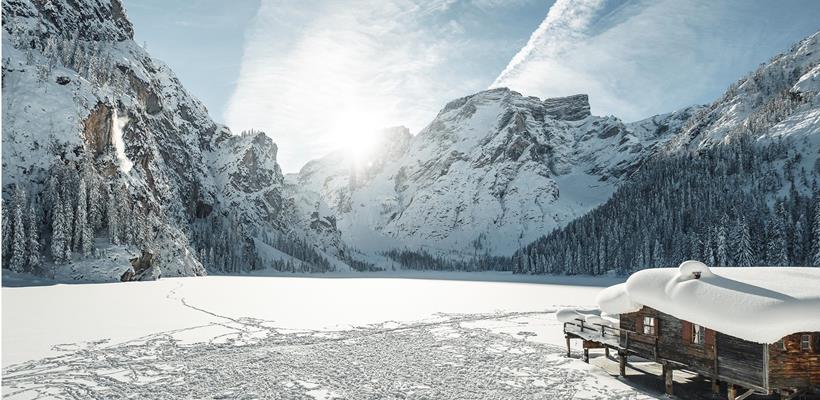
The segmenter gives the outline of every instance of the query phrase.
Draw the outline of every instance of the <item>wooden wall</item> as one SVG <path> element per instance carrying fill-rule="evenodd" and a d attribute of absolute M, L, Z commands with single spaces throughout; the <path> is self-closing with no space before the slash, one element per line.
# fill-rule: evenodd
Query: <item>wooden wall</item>
<path fill-rule="evenodd" d="M 804 388 L 820 385 L 820 332 L 812 333 L 812 347 L 810 351 L 800 350 L 801 333 L 785 337 L 786 348 L 785 352 L 778 344 L 767 345 L 752 342 L 706 329 L 704 345 L 691 343 L 692 324 L 649 307 L 644 307 L 636 313 L 620 314 L 620 328 L 629 331 L 627 344 L 627 335 L 621 334 L 620 345 L 647 359 L 656 361 L 667 360 L 673 361 L 686 365 L 686 369 L 707 376 L 713 376 L 717 367 L 718 378 L 741 386 L 776 389 L 781 388 Z M 643 335 L 643 319 L 647 316 L 656 318 L 656 335 Z M 766 378 L 767 361 L 769 374 Z"/>
<path fill-rule="evenodd" d="M 820 332 L 804 332 L 784 337 L 785 350 L 777 343 L 768 346 L 770 375 L 769 380 L 770 388 L 803 388 L 815 385 L 820 385 Z M 801 349 L 800 342 L 802 334 L 812 334 L 812 348 L 807 351 Z"/>
<path fill-rule="evenodd" d="M 742 386 L 755 386 L 763 388 L 766 387 L 764 376 L 766 368 L 765 361 L 765 345 L 748 341 L 718 332 L 716 335 L 716 339 L 718 362 L 718 373 L 720 377 L 739 384 Z"/>
<path fill-rule="evenodd" d="M 701 345 L 692 343 L 690 334 L 692 329 L 691 324 L 649 307 L 645 307 L 638 312 L 621 315 L 621 328 L 637 332 L 634 334 L 630 333 L 631 342 L 629 347 L 645 358 L 653 359 L 655 350 L 654 346 L 657 341 L 657 358 L 674 361 L 688 365 L 688 369 L 710 377 L 714 372 L 715 342 L 715 331 L 706 329 L 706 342 Z M 656 338 L 643 334 L 643 319 L 647 316 L 656 318 Z M 621 337 L 622 347 L 626 344 Z"/>

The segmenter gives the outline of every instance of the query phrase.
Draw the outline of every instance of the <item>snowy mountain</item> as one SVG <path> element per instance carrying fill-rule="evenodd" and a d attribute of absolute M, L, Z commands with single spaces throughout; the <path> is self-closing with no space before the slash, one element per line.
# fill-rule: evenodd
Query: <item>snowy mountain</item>
<path fill-rule="evenodd" d="M 820 31 L 795 45 L 789 52 L 781 54 L 729 87 L 723 96 L 695 113 L 669 141 L 653 155 L 600 207 L 563 228 L 542 237 L 522 249 L 514 258 L 517 271 L 537 273 L 603 273 L 614 270 L 624 273 L 643 268 L 673 265 L 689 259 L 703 260 L 707 265 L 730 266 L 770 265 L 820 265 L 820 192 L 817 181 L 820 173 L 820 37 Z"/>
<path fill-rule="evenodd" d="M 581 216 L 610 197 L 622 179 L 637 168 L 640 161 L 668 142 L 697 108 L 692 108 L 627 125 L 617 118 L 591 116 L 587 95 L 542 100 L 502 88 L 489 90 L 455 100 L 446 105 L 432 122 L 415 137 L 404 128 L 393 128 L 383 132 L 379 143 L 366 162 L 357 161 L 339 152 L 308 163 L 293 180 L 302 190 L 315 193 L 336 219 L 345 243 L 368 254 L 406 248 L 459 258 L 486 255 L 509 255 L 526 243 Z"/>
<path fill-rule="evenodd" d="M 442 258 L 477 258 L 509 255 L 539 237 L 563 227 L 611 199 L 625 182 L 636 180 L 647 186 L 651 172 L 643 167 L 670 160 L 657 170 L 686 167 L 681 159 L 722 145 L 737 144 L 751 138 L 755 146 L 784 146 L 779 152 L 796 159 L 775 161 L 775 173 L 759 170 L 768 176 L 760 182 L 756 175 L 733 178 L 744 187 L 763 185 L 771 194 L 766 202 L 770 208 L 776 196 L 783 196 L 794 171 L 802 171 L 799 187 L 805 195 L 817 173 L 816 159 L 820 112 L 817 107 L 818 75 L 817 33 L 731 86 L 722 97 L 710 105 L 692 107 L 626 124 L 616 118 L 591 116 L 586 95 L 541 100 L 501 88 L 485 91 L 450 102 L 428 126 L 414 137 L 401 128 L 386 131 L 380 147 L 367 162 L 358 162 L 339 152 L 307 164 L 294 179 L 302 190 L 312 192 L 336 219 L 346 245 L 371 255 L 398 250 L 422 253 L 419 263 L 442 262 Z M 652 263 L 653 243 L 643 243 L 648 237 L 642 237 L 632 265 L 645 266 Z M 566 249 L 567 243 L 549 250 L 553 254 L 577 253 L 588 247 Z M 672 250 L 672 243 L 663 243 L 659 253 L 693 254 L 688 250 Z M 699 175 L 703 179 L 726 184 L 718 177 Z M 766 150 L 743 148 L 754 155 Z M 599 272 L 610 269 L 596 264 L 593 270 Z M 625 233 L 601 232 L 602 235 L 614 236 Z M 562 258 L 560 264 L 576 263 Z M 715 226 L 715 219 L 702 223 Z"/>
<path fill-rule="evenodd" d="M 59 276 L 66 268 L 79 273 L 94 259 L 124 252 L 132 254 L 133 262 L 119 262 L 98 279 L 124 278 L 135 279 L 171 275 L 200 275 L 210 271 L 235 271 L 258 267 L 271 260 L 259 256 L 255 243 L 263 238 L 276 237 L 281 246 L 287 243 L 289 252 L 322 260 L 309 243 L 315 231 L 297 225 L 297 208 L 284 193 L 284 179 L 276 160 L 276 145 L 261 131 L 234 136 L 226 127 L 214 123 L 203 104 L 190 95 L 166 65 L 154 58 L 133 41 L 133 29 L 119 1 L 51 1 L 11 0 L 3 2 L 3 192 L 8 218 L 4 218 L 4 236 L 27 243 L 33 238 L 43 243 L 34 252 L 28 244 L 19 246 L 22 253 L 41 254 L 36 261 L 12 263 L 11 268 Z M 32 209 L 37 216 L 15 224 L 15 212 Z M 325 230 L 316 234 L 334 236 Z"/>
<path fill-rule="evenodd" d="M 717 101 L 627 124 L 613 116 L 592 116 L 586 94 L 541 100 L 499 87 L 451 101 L 417 136 L 402 126 L 383 130 L 364 156 L 338 152 L 307 163 L 298 174 L 284 177 L 276 161 L 277 147 L 263 132 L 232 133 L 209 117 L 206 107 L 188 93 L 170 69 L 133 41 L 133 28 L 118 0 L 3 1 L 3 238 L 3 265 L 15 271 L 82 280 L 142 279 L 271 268 L 282 271 L 367 270 L 401 266 L 451 268 L 516 268 L 529 272 L 558 271 L 565 266 L 600 274 L 614 264 L 647 266 L 692 253 L 705 257 L 717 251 L 720 234 L 712 228 L 725 215 L 763 243 L 772 243 L 770 210 L 780 201 L 792 217 L 777 223 L 785 229 L 814 231 L 806 201 L 817 172 L 819 110 L 818 33 L 736 83 Z M 723 197 L 745 204 L 734 208 L 718 206 L 678 231 L 670 228 L 683 219 L 651 214 L 672 204 L 708 204 L 721 185 L 733 185 Z M 798 236 L 803 250 L 768 249 L 763 256 L 806 261 L 808 236 L 789 233 L 788 243 Z M 740 209 L 765 214 L 753 222 L 739 222 Z M 729 151 L 740 155 L 731 162 L 720 159 Z M 756 201 L 746 199 L 756 190 L 766 193 Z M 681 181 L 696 195 L 683 196 Z M 647 195 L 665 189 L 669 197 Z M 614 250 L 633 245 L 625 254 Z"/>

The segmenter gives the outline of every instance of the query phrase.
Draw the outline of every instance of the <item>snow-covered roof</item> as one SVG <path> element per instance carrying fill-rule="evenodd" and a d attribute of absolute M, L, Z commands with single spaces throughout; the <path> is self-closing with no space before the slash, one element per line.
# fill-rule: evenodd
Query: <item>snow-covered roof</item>
<path fill-rule="evenodd" d="M 607 288 L 598 295 L 597 302 L 603 311 L 610 314 L 620 314 L 638 311 L 645 305 L 684 320 L 739 338 L 760 343 L 773 343 L 787 335 L 799 332 L 820 332 L 820 268 L 786 267 L 711 268 L 697 261 L 686 261 L 677 268 L 646 269 L 632 274 L 625 283 Z"/>

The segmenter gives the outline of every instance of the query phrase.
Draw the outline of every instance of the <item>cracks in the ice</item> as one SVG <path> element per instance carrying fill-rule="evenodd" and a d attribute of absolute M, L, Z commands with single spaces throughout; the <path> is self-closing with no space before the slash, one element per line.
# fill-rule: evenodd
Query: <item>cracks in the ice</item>
<path fill-rule="evenodd" d="M 595 384 L 595 377 L 568 364 L 573 362 L 562 357 L 563 348 L 526 341 L 533 334 L 524 330 L 515 336 L 467 326 L 482 320 L 509 320 L 546 313 L 442 314 L 431 320 L 403 323 L 393 321 L 341 331 L 310 331 L 288 332 L 276 328 L 271 321 L 229 317 L 191 305 L 175 295 L 181 284 L 166 295 L 189 308 L 225 320 L 207 325 L 159 333 L 119 344 L 109 344 L 106 340 L 73 345 L 61 345 L 60 350 L 72 352 L 59 356 L 13 365 L 3 369 L 3 397 L 48 398 L 291 398 L 295 399 L 332 398 L 380 399 L 387 398 L 417 399 L 534 398 L 572 399 L 580 389 L 588 399 L 634 398 L 634 391 L 619 392 Z M 186 344 L 179 339 L 182 335 L 216 327 L 227 328 L 227 333 L 212 336 L 205 342 Z"/>
<path fill-rule="evenodd" d="M 232 319 L 228 325 L 241 324 L 243 328 L 205 343 L 183 344 L 174 336 L 182 331 L 160 333 L 122 344 L 90 343 L 72 353 L 10 366 L 3 371 L 4 395 L 10 397 L 118 398 L 123 397 L 146 398 L 357 398 L 538 398 L 571 399 L 581 387 L 586 398 L 617 398 L 634 396 L 634 392 L 615 393 L 592 384 L 595 378 L 584 371 L 567 367 L 570 361 L 560 356 L 561 348 L 527 341 L 517 337 L 464 326 L 465 322 L 519 318 L 527 312 L 471 315 L 441 315 L 434 321 L 380 324 L 346 331 L 310 331 L 283 333 L 263 321 L 252 319 Z"/>

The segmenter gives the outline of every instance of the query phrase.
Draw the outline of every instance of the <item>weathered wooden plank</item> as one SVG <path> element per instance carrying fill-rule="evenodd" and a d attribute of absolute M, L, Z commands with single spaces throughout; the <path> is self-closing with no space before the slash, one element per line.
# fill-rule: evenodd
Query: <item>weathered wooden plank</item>
<path fill-rule="evenodd" d="M 764 356 L 763 358 L 764 345 L 747 341 L 728 335 L 723 334 L 718 332 L 716 336 L 718 364 L 718 374 L 720 378 L 732 381 L 754 385 L 760 387 L 764 387 Z"/>
<path fill-rule="evenodd" d="M 802 332 L 784 337 L 785 349 L 777 343 L 768 345 L 769 365 L 769 384 L 771 388 L 807 388 L 813 385 L 820 385 L 820 332 Z M 801 349 L 800 339 L 802 335 L 810 335 L 812 346 L 808 349 Z"/>
<path fill-rule="evenodd" d="M 622 347 L 627 347 L 639 355 L 648 359 L 671 360 L 688 366 L 690 370 L 706 375 L 713 375 L 715 371 L 715 348 L 714 343 L 696 344 L 691 341 L 691 324 L 687 322 L 649 307 L 645 307 L 637 312 L 621 315 L 621 327 L 641 326 L 644 317 L 650 316 L 656 319 L 656 335 L 645 335 L 641 329 L 629 333 L 628 340 L 623 334 L 620 341 Z"/>

